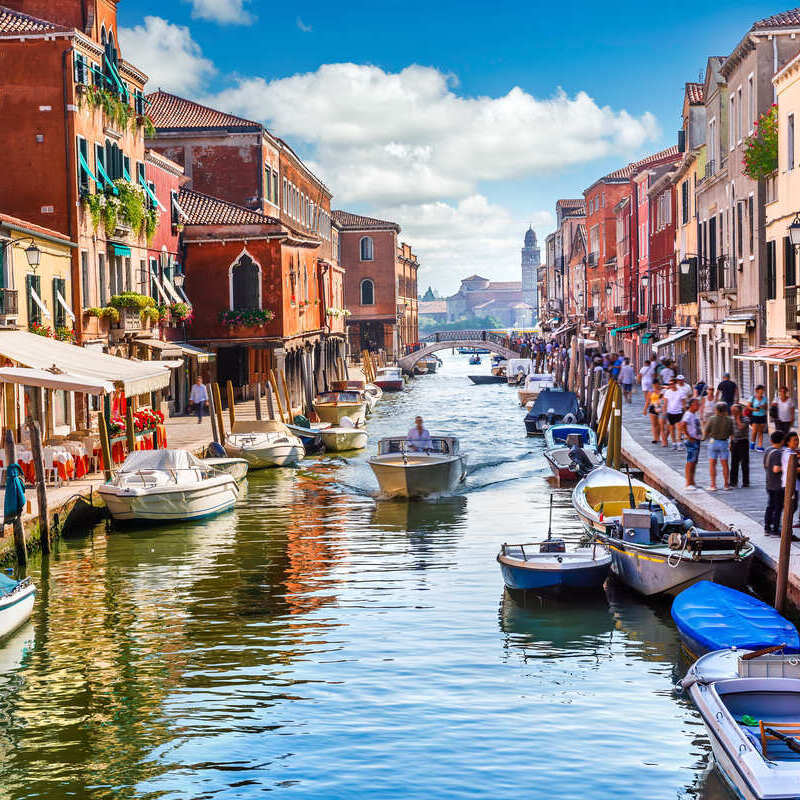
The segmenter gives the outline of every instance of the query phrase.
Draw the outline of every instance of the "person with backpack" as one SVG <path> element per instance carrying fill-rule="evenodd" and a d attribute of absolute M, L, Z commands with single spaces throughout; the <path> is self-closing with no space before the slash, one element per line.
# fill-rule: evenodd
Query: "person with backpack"
<path fill-rule="evenodd" d="M 769 535 L 781 535 L 781 519 L 784 500 L 784 489 L 782 485 L 782 462 L 784 435 L 782 431 L 776 430 L 770 435 L 770 446 L 764 454 L 763 463 L 765 474 L 765 486 L 767 494 L 767 503 L 764 520 L 764 534 Z"/>
<path fill-rule="evenodd" d="M 754 393 L 748 401 L 747 407 L 750 411 L 750 419 L 752 430 L 750 450 L 756 449 L 760 452 L 764 452 L 763 440 L 767 422 L 767 399 L 765 393 L 765 388 L 762 384 L 755 387 Z"/>

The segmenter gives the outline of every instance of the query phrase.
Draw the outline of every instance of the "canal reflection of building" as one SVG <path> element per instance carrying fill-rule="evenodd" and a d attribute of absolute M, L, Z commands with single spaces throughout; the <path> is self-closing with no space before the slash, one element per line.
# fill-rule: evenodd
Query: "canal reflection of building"
<path fill-rule="evenodd" d="M 535 595 L 529 592 L 509 592 L 506 588 L 501 598 L 499 612 L 500 627 L 505 635 L 504 647 L 509 655 L 513 653 L 525 660 L 583 654 L 611 658 L 610 645 L 614 637 L 614 621 L 602 594 L 561 600 Z"/>

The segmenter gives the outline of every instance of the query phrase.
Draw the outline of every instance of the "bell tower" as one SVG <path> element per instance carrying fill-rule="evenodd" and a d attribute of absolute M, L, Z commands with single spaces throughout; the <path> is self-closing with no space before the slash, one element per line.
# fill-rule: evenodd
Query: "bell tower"
<path fill-rule="evenodd" d="M 522 289 L 522 301 L 534 308 L 533 315 L 534 319 L 538 319 L 538 295 L 537 286 L 538 270 L 541 264 L 541 256 L 534 230 L 530 226 L 524 237 L 524 246 L 521 253 Z"/>

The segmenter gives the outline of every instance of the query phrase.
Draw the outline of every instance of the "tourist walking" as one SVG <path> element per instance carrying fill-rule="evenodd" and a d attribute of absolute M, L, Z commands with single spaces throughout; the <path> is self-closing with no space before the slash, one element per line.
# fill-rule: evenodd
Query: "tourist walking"
<path fill-rule="evenodd" d="M 652 440 L 652 444 L 657 444 L 661 438 L 661 412 L 662 402 L 661 385 L 657 379 L 653 381 L 651 390 L 647 396 L 649 401 L 647 407 L 646 412 L 649 416 L 651 424 Z"/>
<path fill-rule="evenodd" d="M 733 431 L 732 421 L 728 413 L 728 405 L 723 402 L 717 402 L 715 413 L 706 424 L 704 431 L 704 439 L 710 439 L 709 457 L 710 491 L 717 491 L 716 470 L 717 460 L 721 465 L 724 490 L 730 490 L 729 475 L 729 441 Z"/>
<path fill-rule="evenodd" d="M 764 521 L 764 532 L 768 535 L 779 535 L 781 531 L 781 519 L 784 500 L 784 489 L 782 485 L 782 461 L 783 447 L 785 435 L 782 431 L 776 430 L 770 435 L 770 447 L 766 450 L 763 461 L 765 472 L 765 486 L 767 494 L 767 504 Z"/>
<path fill-rule="evenodd" d="M 731 380 L 730 373 L 727 372 L 723 374 L 722 379 L 717 388 L 716 398 L 717 402 L 723 402 L 727 404 L 730 409 L 734 404 L 738 402 L 739 397 L 739 393 L 737 384 Z"/>
<path fill-rule="evenodd" d="M 677 426 L 683 416 L 685 409 L 685 395 L 677 386 L 676 380 L 672 378 L 663 393 L 666 416 L 666 424 L 662 429 L 662 447 L 668 447 L 668 440 L 671 434 L 674 449 L 678 447 Z"/>
<path fill-rule="evenodd" d="M 202 377 L 198 375 L 195 383 L 192 387 L 190 394 L 190 401 L 197 416 L 197 423 L 201 424 L 203 417 L 203 412 L 208 402 L 208 395 L 207 388 L 203 383 Z"/>
<path fill-rule="evenodd" d="M 789 395 L 788 387 L 782 385 L 778 391 L 778 397 L 774 400 L 770 408 L 770 418 L 775 422 L 775 428 L 787 434 L 794 424 L 795 418 L 795 403 Z"/>
<path fill-rule="evenodd" d="M 742 405 L 737 403 L 731 407 L 732 423 L 732 433 L 730 441 L 731 458 L 730 463 L 730 487 L 737 487 L 740 469 L 742 476 L 742 488 L 749 488 L 749 448 L 750 430 L 748 420 L 744 417 Z"/>
<path fill-rule="evenodd" d="M 763 439 L 767 424 L 767 401 L 764 385 L 759 385 L 755 387 L 754 393 L 749 400 L 747 405 L 750 412 L 750 420 L 752 432 L 750 448 L 752 450 L 757 448 L 759 452 L 764 452 Z"/>
<path fill-rule="evenodd" d="M 696 490 L 695 475 L 702 437 L 702 429 L 698 413 L 700 403 L 698 398 L 690 398 L 688 407 L 679 425 L 681 432 L 685 438 L 686 457 L 685 472 L 685 489 L 690 490 Z"/>
<path fill-rule="evenodd" d="M 653 386 L 655 367 L 655 363 L 646 358 L 643 366 L 639 371 L 638 379 L 643 393 L 644 401 L 643 414 L 646 414 L 649 403 L 649 396 Z"/>
<path fill-rule="evenodd" d="M 632 391 L 635 378 L 635 371 L 630 362 L 630 358 L 626 357 L 620 369 L 620 382 L 622 387 L 623 395 L 628 404 L 632 404 Z"/>

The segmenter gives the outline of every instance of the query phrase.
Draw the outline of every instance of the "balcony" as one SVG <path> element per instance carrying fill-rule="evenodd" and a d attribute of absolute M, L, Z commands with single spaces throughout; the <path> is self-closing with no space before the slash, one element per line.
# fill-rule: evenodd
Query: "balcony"
<path fill-rule="evenodd" d="M 18 316 L 18 291 L 11 289 L 0 289 L 0 317 L 14 316 Z"/>
<path fill-rule="evenodd" d="M 662 304 L 652 304 L 648 317 L 650 322 L 655 325 L 662 326 L 670 325 L 674 324 L 674 313 L 673 309 L 666 307 Z"/>
<path fill-rule="evenodd" d="M 785 290 L 786 328 L 787 331 L 795 331 L 800 330 L 800 318 L 798 318 L 800 311 L 798 307 L 798 288 L 788 288 Z"/>
<path fill-rule="evenodd" d="M 720 256 L 715 261 L 703 263 L 699 269 L 699 287 L 701 292 L 736 292 L 737 272 L 735 266 L 727 256 Z"/>

